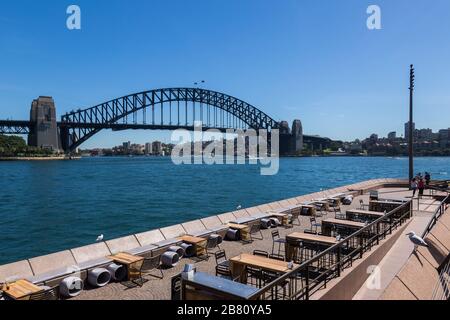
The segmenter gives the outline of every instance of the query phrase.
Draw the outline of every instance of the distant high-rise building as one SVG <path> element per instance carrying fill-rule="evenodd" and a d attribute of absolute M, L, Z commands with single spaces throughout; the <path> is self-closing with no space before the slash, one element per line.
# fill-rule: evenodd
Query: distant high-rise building
<path fill-rule="evenodd" d="M 389 140 L 395 140 L 397 138 L 395 130 L 394 132 L 390 132 L 387 137 L 388 137 Z"/>
<path fill-rule="evenodd" d="M 409 138 L 409 132 L 410 128 L 409 123 L 410 122 L 405 123 L 405 139 L 408 140 Z M 415 131 L 415 124 L 413 121 L 412 126 L 412 130 Z"/>
<path fill-rule="evenodd" d="M 161 155 L 162 153 L 162 143 L 158 141 L 154 141 L 156 142 L 153 142 L 152 147 L 152 153 L 156 155 Z"/>
<path fill-rule="evenodd" d="M 449 129 L 445 129 L 439 130 L 439 143 L 441 148 L 445 148 L 449 146 L 450 144 L 450 127 Z"/>
<path fill-rule="evenodd" d="M 130 151 L 131 146 L 131 142 L 129 140 L 128 142 L 124 142 L 123 145 L 123 149 L 126 151 Z"/>
<path fill-rule="evenodd" d="M 146 143 L 145 146 L 145 154 L 147 155 L 152 154 L 152 143 Z"/>
<path fill-rule="evenodd" d="M 433 139 L 433 133 L 432 129 L 422 129 L 418 130 L 418 139 L 422 141 L 432 141 Z"/>

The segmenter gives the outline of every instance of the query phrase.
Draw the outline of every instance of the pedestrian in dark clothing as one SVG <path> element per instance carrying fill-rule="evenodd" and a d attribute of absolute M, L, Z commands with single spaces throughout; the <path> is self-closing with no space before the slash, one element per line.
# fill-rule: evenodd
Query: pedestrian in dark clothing
<path fill-rule="evenodd" d="M 420 179 L 418 183 L 419 194 L 419 198 L 423 198 L 422 197 L 424 193 L 425 185 L 425 183 L 423 179 Z"/>

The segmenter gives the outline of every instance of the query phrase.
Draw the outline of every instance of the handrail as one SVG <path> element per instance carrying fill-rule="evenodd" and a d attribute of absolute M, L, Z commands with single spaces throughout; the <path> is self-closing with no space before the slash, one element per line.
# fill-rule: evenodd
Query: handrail
<path fill-rule="evenodd" d="M 425 239 L 427 235 L 428 235 L 439 219 L 445 212 L 446 208 L 445 209 L 446 204 L 450 202 L 450 194 L 448 195 L 447 195 L 436 210 L 422 235 L 422 239 Z"/>
<path fill-rule="evenodd" d="M 289 272 L 279 277 L 273 281 L 262 288 L 249 299 L 256 299 L 259 297 L 263 296 L 263 294 L 274 288 L 279 284 L 284 282 L 288 279 L 294 277 L 299 271 L 304 270 L 308 270 L 308 267 L 314 263 L 317 262 L 328 254 L 335 252 L 339 253 L 343 245 L 353 239 L 364 233 L 385 220 L 390 218 L 401 210 L 409 207 L 409 211 L 401 216 L 400 220 L 407 216 L 412 217 L 412 200 L 410 200 L 394 209 L 382 217 L 381 217 L 359 230 L 349 236 L 343 240 L 323 251 L 309 260 L 299 265 L 294 268 Z M 342 261 L 338 261 L 337 264 L 338 270 L 340 270 L 341 265 Z M 378 233 L 377 237 L 381 236 Z M 336 272 L 340 273 L 340 271 Z"/>

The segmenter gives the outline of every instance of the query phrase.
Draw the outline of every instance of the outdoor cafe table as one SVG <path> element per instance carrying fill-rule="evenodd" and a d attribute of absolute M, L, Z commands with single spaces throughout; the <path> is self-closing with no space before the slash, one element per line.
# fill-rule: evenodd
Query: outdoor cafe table
<path fill-rule="evenodd" d="M 194 246 L 197 258 L 198 257 L 200 257 L 206 254 L 206 251 L 207 239 L 193 236 L 186 235 L 179 238 L 183 242 Z"/>
<path fill-rule="evenodd" d="M 228 223 L 228 225 L 231 229 L 238 230 L 240 231 L 241 239 L 242 240 L 246 241 L 250 241 L 251 240 L 250 233 L 250 226 L 248 225 L 232 223 Z"/>
<path fill-rule="evenodd" d="M 276 218 L 280 220 L 282 226 L 289 226 L 289 215 L 284 213 L 270 212 L 268 214 L 272 215 L 270 216 Z"/>
<path fill-rule="evenodd" d="M 317 243 L 321 245 L 330 247 L 338 243 L 337 238 L 327 236 L 310 234 L 298 232 L 290 234 L 286 236 L 287 243 L 286 244 L 286 255 L 287 261 L 292 261 L 294 254 L 296 246 L 291 244 L 300 241 L 304 243 L 315 244 Z"/>
<path fill-rule="evenodd" d="M 116 263 L 119 264 L 126 266 L 127 270 L 128 280 L 133 280 L 137 278 L 139 273 L 139 270 L 144 260 L 144 257 L 134 255 L 127 253 L 122 252 L 108 257 L 110 259 Z"/>
<path fill-rule="evenodd" d="M 306 216 L 315 216 L 316 214 L 316 207 L 313 205 L 309 203 L 305 204 L 302 204 L 301 207 L 301 215 Z"/>
<path fill-rule="evenodd" d="M 346 215 L 347 219 L 352 221 L 363 220 L 374 221 L 384 216 L 384 213 L 375 211 L 368 211 L 364 210 L 350 209 L 352 210 L 347 210 Z"/>
<path fill-rule="evenodd" d="M 239 277 L 241 283 L 246 283 L 246 267 L 249 266 L 256 268 L 281 274 L 289 273 L 292 270 L 288 268 L 289 263 L 287 262 L 253 255 L 245 253 L 230 259 L 230 269 L 234 279 L 235 278 Z M 299 265 L 294 264 L 294 268 Z"/>
<path fill-rule="evenodd" d="M 346 220 L 342 220 L 333 218 L 329 218 L 322 221 L 322 234 L 327 236 L 331 236 L 332 232 L 334 226 L 338 226 L 344 228 L 359 230 L 365 227 L 365 223 L 357 222 Z"/>
<path fill-rule="evenodd" d="M 38 293 L 44 291 L 44 289 L 32 283 L 27 280 L 19 280 L 12 283 L 8 284 L 9 289 L 6 289 L 6 283 L 4 286 L 3 291 L 6 295 L 15 300 L 28 300 L 32 294 Z"/>

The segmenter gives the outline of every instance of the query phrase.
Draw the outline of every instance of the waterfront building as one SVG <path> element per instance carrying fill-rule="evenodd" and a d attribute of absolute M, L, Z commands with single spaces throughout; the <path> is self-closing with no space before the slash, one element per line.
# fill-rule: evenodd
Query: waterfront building
<path fill-rule="evenodd" d="M 154 155 L 161 155 L 162 153 L 162 143 L 160 141 L 156 141 L 154 142 L 153 142 L 152 146 L 152 150 Z"/>
<path fill-rule="evenodd" d="M 409 133 L 410 129 L 409 122 L 408 122 L 406 123 L 405 124 L 405 140 L 407 140 L 408 142 L 409 137 Z M 415 130 L 415 124 L 413 121 L 412 126 L 413 133 Z"/>
<path fill-rule="evenodd" d="M 394 131 L 392 132 L 390 132 L 387 137 L 389 140 L 394 140 L 398 137 L 396 135 L 398 134 Z"/>
<path fill-rule="evenodd" d="M 145 154 L 147 155 L 152 154 L 152 143 L 146 143 L 145 146 Z"/>

